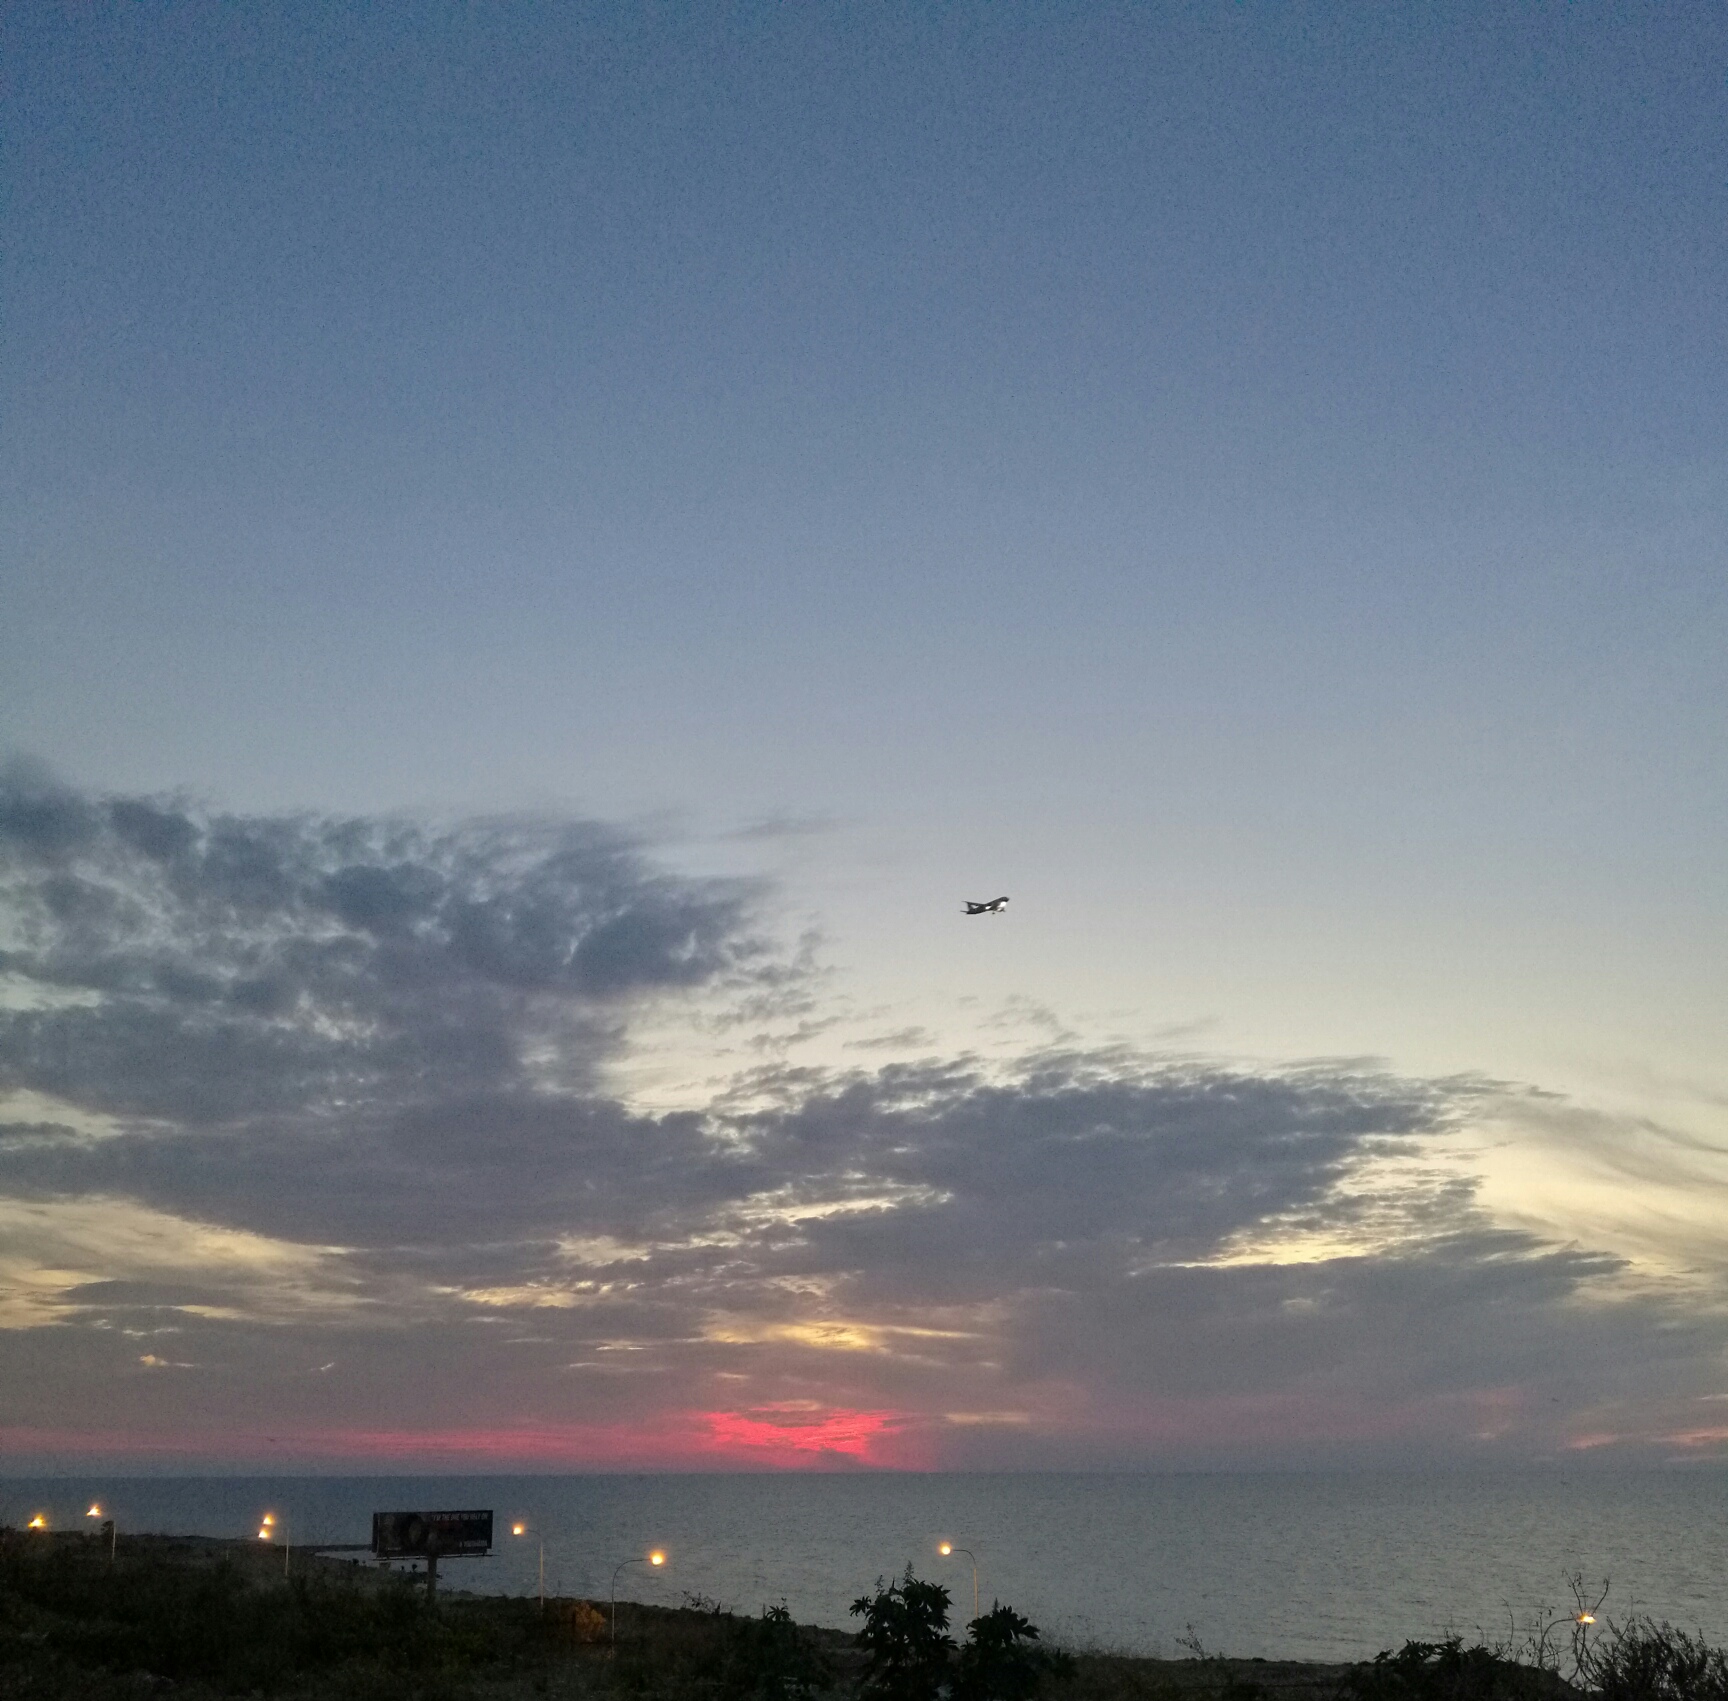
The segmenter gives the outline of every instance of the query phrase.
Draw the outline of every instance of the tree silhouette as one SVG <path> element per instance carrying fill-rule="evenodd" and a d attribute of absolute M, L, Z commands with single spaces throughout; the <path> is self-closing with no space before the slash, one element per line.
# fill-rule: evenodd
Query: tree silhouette
<path fill-rule="evenodd" d="M 948 1676 L 949 1661 L 956 1645 L 948 1633 L 950 1594 L 947 1587 L 917 1580 L 909 1567 L 903 1579 L 885 1586 L 880 1578 L 875 1596 L 861 1596 L 852 1604 L 851 1613 L 865 1619 L 857 1641 L 869 1653 L 859 1690 L 865 1701 L 935 1701 Z"/>
<path fill-rule="evenodd" d="M 1044 1673 L 1040 1650 L 1032 1646 L 1040 1638 L 1036 1626 L 1010 1608 L 995 1601 L 991 1611 L 970 1622 L 968 1641 L 960 1652 L 954 1692 L 955 1701 L 1028 1701 L 1040 1688 Z"/>

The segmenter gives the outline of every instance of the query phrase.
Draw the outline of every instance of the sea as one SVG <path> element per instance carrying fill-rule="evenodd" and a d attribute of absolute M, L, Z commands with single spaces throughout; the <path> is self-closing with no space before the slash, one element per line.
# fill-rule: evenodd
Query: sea
<path fill-rule="evenodd" d="M 980 1605 L 1007 1602 L 1060 1645 L 1180 1658 L 1198 1649 L 1230 1656 L 1339 1661 L 1450 1633 L 1516 1642 L 1548 1618 L 1575 1611 L 1572 1578 L 1606 1621 L 1644 1613 L 1728 1645 L 1728 1470 L 1715 1467 L 1619 1474 L 1536 1469 L 1516 1474 L 887 1474 L 101 1478 L 0 1479 L 0 1520 L 17 1528 L 39 1513 L 55 1528 L 89 1527 L 88 1506 L 99 1503 L 119 1530 L 256 1538 L 265 1512 L 296 1549 L 368 1542 L 373 1511 L 489 1509 L 497 1519 L 493 1555 L 441 1563 L 440 1587 L 519 1595 L 549 1593 L 637 1601 L 714 1604 L 750 1613 L 783 1602 L 799 1621 L 846 1627 L 853 1600 L 907 1570 L 951 1588 L 958 1626 Z M 667 1556 L 662 1569 L 638 1563 L 654 1548 Z"/>

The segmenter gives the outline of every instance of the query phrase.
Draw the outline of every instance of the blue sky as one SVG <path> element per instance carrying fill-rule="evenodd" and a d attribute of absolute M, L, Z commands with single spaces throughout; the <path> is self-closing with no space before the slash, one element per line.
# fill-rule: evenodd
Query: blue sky
<path fill-rule="evenodd" d="M 201 5 L 7 12 L 5 356 L 0 390 L 0 734 L 27 764 L 8 782 L 19 813 L 7 1008 L 142 996 L 90 967 L 116 940 L 21 948 L 18 929 L 56 909 L 32 820 L 106 799 L 179 798 L 170 808 L 286 843 L 306 814 L 475 834 L 481 819 L 606 824 L 641 860 L 642 889 L 733 893 L 715 934 L 780 964 L 771 1000 L 724 951 L 690 981 L 548 984 L 574 1031 L 554 1042 L 542 1011 L 489 1017 L 502 1046 L 571 1047 L 571 1088 L 624 1114 L 717 1114 L 765 1069 L 980 1068 L 1025 1083 L 1037 1058 L 1126 1056 L 1158 1119 L 1150 1068 L 1245 1070 L 1257 1082 L 1320 1057 L 1403 1106 L 1415 1082 L 1469 1080 L 1430 1141 L 1470 1128 L 1437 1158 L 1469 1187 L 1482 1225 L 1628 1261 L 1629 1280 L 1681 1281 L 1699 1315 L 1721 1316 L 1725 583 L 1728 583 L 1728 25 L 1707 7 L 307 8 L 269 17 Z M 6 1085 L 18 1123 L 146 1140 L 204 1099 L 118 1091 L 110 1040 L 68 1074 L 16 1039 Z M 127 1198 L 129 1207 L 264 1234 L 260 1201 L 31 1170 L 15 1204 L 39 1214 Z M 133 851 L 93 827 L 53 864 L 145 908 L 167 902 Z M 175 976 L 262 948 L 221 931 L 185 869 L 171 881 Z M 269 1075 L 274 1134 L 235 1111 L 221 1138 L 273 1175 L 268 1143 L 334 1091 Z M 1219 1226 L 1206 1258 L 1263 1252 L 1311 1190 Z M 1069 1366 L 1049 1450 L 1114 1398 L 1102 1371 Z M 1677 1401 L 1722 1389 L 1722 1339 L 1710 1337 L 1675 1385 Z M 926 1410 L 904 1387 L 828 1391 L 836 1410 Z M 1678 1409 L 1585 1422 L 1576 1433 L 1679 1433 Z M 617 913 L 586 896 L 556 910 L 568 942 Z M 931 1178 L 896 1175 L 882 1209 L 932 1210 Z M 366 927 L 298 896 L 272 925 Z M 1013 893 L 1004 920 L 962 929 L 960 897 Z M 284 1247 L 323 1245 L 315 1213 L 268 1226 Z M 80 1363 L 81 1299 L 43 1328 Z M 1128 1457 L 1154 1456 L 1151 1419 L 1115 1416 Z M 307 1431 L 354 1426 L 341 1398 L 308 1407 Z M 431 1113 L 401 1082 L 384 1096 L 400 1117 Z M 46 1382 L 36 1430 L 76 1386 Z"/>

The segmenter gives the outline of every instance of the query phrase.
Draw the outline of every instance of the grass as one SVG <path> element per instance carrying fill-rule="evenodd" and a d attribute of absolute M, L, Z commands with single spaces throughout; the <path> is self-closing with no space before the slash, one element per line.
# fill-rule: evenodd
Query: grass
<path fill-rule="evenodd" d="M 7 1694 L 91 1694 L 100 1675 L 118 1679 L 146 1675 L 187 1694 L 291 1693 L 307 1679 L 339 1674 L 348 1695 L 449 1691 L 449 1679 L 485 1670 L 506 1672 L 530 1657 L 541 1632 L 525 1602 L 488 1603 L 480 1613 L 455 1600 L 435 1608 L 404 1582 L 376 1580 L 321 1567 L 285 1581 L 236 1544 L 133 1540 L 111 1566 L 100 1544 L 75 1537 L 8 1539 L 0 1550 L 0 1680 Z M 113 1693 L 132 1693 L 138 1686 L 119 1683 Z"/>
<path fill-rule="evenodd" d="M 366 1568 L 307 1559 L 299 1575 L 283 1580 L 277 1554 L 245 1543 L 133 1537 L 111 1565 L 102 1543 L 77 1534 L 44 1536 L 0 1533 L 0 1697 L 48 1701 L 170 1694 L 190 1700 L 237 1695 L 403 1701 L 464 1696 L 680 1697 L 695 1701 L 798 1701 L 834 1690 L 849 1636 L 797 1627 L 782 1610 L 752 1620 L 704 1605 L 669 1610 L 634 1604 L 621 1614 L 615 1651 L 606 1603 L 468 1596 L 451 1592 L 430 1603 L 420 1582 Z"/>

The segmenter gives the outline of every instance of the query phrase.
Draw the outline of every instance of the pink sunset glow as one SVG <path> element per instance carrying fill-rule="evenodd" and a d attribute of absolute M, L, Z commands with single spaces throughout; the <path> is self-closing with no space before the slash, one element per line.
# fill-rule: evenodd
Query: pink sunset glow
<path fill-rule="evenodd" d="M 546 1466 L 575 1470 L 658 1469 L 804 1469 L 843 1466 L 909 1469 L 931 1468 L 926 1422 L 908 1413 L 824 1407 L 791 1402 L 744 1411 L 678 1411 L 640 1422 L 596 1425 L 527 1423 L 469 1427 L 319 1429 L 272 1436 L 231 1431 L 177 1435 L 114 1430 L 64 1431 L 17 1427 L 0 1430 L 0 1448 L 12 1455 L 216 1457 L 232 1460 L 297 1459 Z"/>
<path fill-rule="evenodd" d="M 703 1415 L 712 1441 L 711 1456 L 717 1459 L 769 1463 L 784 1469 L 844 1461 L 860 1464 L 904 1468 L 929 1467 L 928 1448 L 915 1433 L 919 1420 L 907 1414 L 809 1407 L 797 1402 L 743 1412 L 712 1412 Z"/>
<path fill-rule="evenodd" d="M 1371 1402 L 1316 1395 L 1252 1395 L 1139 1401 L 1101 1410 L 1070 1389 L 1040 1414 L 944 1414 L 793 1399 L 730 1409 L 683 1407 L 610 1422 L 510 1421 L 500 1423 L 280 1428 L 268 1435 L 254 1428 L 65 1430 L 23 1426 L 0 1429 L 0 1449 L 12 1456 L 168 1459 L 202 1457 L 239 1465 L 289 1461 L 386 1465 L 392 1459 L 422 1468 L 521 1468 L 575 1471 L 697 1470 L 794 1471 L 833 1469 L 941 1470 L 1004 1456 L 1043 1459 L 1055 1448 L 1106 1466 L 1153 1450 L 1171 1457 L 1199 1457 L 1219 1447 L 1250 1451 L 1297 1444 L 1326 1453 L 1341 1447 L 1385 1448 L 1462 1431 L 1489 1445 L 1509 1424 L 1528 1420 L 1527 1392 L 1501 1387 L 1413 1400 Z M 1669 1444 L 1693 1450 L 1722 1444 L 1723 1430 L 1705 1425 L 1675 1433 L 1671 1420 L 1634 1433 L 1550 1431 L 1552 1444 L 1573 1452 L 1618 1444 Z M 993 1453 L 980 1439 L 993 1433 L 1030 1452 Z"/>

